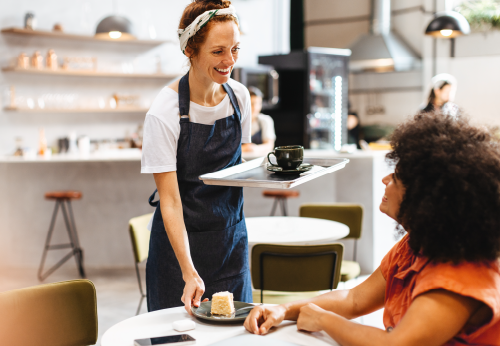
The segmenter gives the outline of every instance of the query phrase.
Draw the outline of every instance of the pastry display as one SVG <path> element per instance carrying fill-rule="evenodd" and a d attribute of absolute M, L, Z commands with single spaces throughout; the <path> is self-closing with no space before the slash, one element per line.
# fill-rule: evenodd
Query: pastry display
<path fill-rule="evenodd" d="M 233 298 L 233 294 L 229 292 L 225 291 L 226 292 L 221 292 L 215 293 L 212 297 L 211 314 L 216 315 L 223 315 L 228 316 L 232 315 L 235 311 Z"/>

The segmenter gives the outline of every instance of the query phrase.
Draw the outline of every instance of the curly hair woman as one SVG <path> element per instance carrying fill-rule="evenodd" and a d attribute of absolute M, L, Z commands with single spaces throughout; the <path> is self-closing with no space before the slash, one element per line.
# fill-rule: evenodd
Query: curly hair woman
<path fill-rule="evenodd" d="M 298 329 L 309 331 L 323 330 L 339 343 L 345 345 L 500 345 L 500 204 L 500 143 L 489 131 L 469 125 L 467 120 L 431 114 L 419 114 L 397 128 L 392 137 L 392 150 L 386 158 L 395 165 L 395 172 L 382 179 L 387 188 L 379 209 L 398 222 L 400 232 L 408 232 L 388 253 L 377 270 L 365 282 L 350 290 L 338 290 L 310 299 L 277 306 L 254 308 L 244 324 L 251 333 L 264 334 L 284 320 L 297 320 Z M 385 331 L 355 323 L 348 320 L 373 312 L 383 307 Z"/>

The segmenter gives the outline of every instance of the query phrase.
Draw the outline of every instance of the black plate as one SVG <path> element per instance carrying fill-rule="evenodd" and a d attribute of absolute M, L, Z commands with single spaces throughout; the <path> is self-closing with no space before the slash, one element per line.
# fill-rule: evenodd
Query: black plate
<path fill-rule="evenodd" d="M 243 323 L 248 315 L 252 309 L 248 309 L 239 313 L 235 317 L 235 314 L 229 316 L 211 315 L 211 301 L 207 302 L 202 302 L 199 308 L 193 307 L 192 306 L 191 310 L 194 316 L 200 319 L 217 323 Z M 235 310 L 245 307 L 255 305 L 247 303 L 244 302 L 234 301 Z"/>

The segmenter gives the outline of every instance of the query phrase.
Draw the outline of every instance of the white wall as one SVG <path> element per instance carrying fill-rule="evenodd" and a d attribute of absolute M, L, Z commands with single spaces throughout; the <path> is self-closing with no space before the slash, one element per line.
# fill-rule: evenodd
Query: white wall
<path fill-rule="evenodd" d="M 161 56 L 163 71 L 167 73 L 183 73 L 186 69 L 186 59 L 179 50 L 176 29 L 183 10 L 190 0 L 151 0 L 135 1 L 127 0 L 105 1 L 89 0 L 79 1 L 47 0 L 43 1 L 27 0 L 14 1 L 6 0 L 0 2 L 0 28 L 13 27 L 22 27 L 24 14 L 29 11 L 35 13 L 40 30 L 51 30 L 54 23 L 61 23 L 67 33 L 92 35 L 99 20 L 115 12 L 128 17 L 134 24 L 139 38 L 148 38 L 148 23 L 154 24 L 158 39 L 173 41 L 150 51 L 139 51 L 104 49 L 89 45 L 45 39 L 24 39 L 0 34 L 0 67 L 8 66 L 11 59 L 23 52 L 31 56 L 35 50 L 40 50 L 44 56 L 49 48 L 54 48 L 59 57 L 70 56 L 98 57 L 98 65 L 117 64 L 123 61 L 138 61 L 141 68 L 150 70 L 156 56 Z M 25 146 L 37 149 L 39 128 L 44 127 L 49 146 L 56 146 L 56 138 L 67 136 L 70 131 L 76 131 L 77 135 L 88 135 L 92 139 L 111 139 L 124 138 L 127 133 L 131 134 L 144 119 L 144 114 L 35 114 L 4 112 L 3 107 L 7 105 L 6 92 L 9 86 L 14 85 L 19 96 L 23 94 L 36 97 L 48 93 L 76 93 L 84 95 L 109 97 L 116 92 L 142 95 L 148 105 L 165 83 L 153 83 L 142 80 L 65 78 L 42 77 L 38 78 L 0 73 L 0 90 L 3 96 L 0 100 L 0 155 L 10 154 L 15 150 L 15 137 L 22 137 Z M 288 51 L 289 2 L 285 0 L 237 0 L 232 1 L 241 17 L 244 31 L 239 66 L 256 65 L 258 55 L 274 54 Z"/>

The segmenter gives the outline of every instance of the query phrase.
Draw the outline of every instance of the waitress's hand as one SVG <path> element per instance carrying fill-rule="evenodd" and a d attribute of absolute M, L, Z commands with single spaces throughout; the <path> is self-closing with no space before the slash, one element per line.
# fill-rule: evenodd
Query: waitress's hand
<path fill-rule="evenodd" d="M 196 273 L 191 275 L 184 279 L 185 283 L 183 294 L 181 299 L 184 304 L 186 311 L 192 316 L 191 308 L 192 306 L 199 307 L 201 298 L 205 292 L 205 288 L 204 283 L 200 276 Z M 203 300 L 208 302 L 208 299 Z"/>

